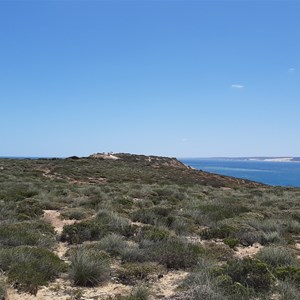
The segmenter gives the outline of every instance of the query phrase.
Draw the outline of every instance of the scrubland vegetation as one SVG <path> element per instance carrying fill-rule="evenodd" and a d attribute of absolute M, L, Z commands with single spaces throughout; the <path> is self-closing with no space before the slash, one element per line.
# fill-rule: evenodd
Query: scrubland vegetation
<path fill-rule="evenodd" d="M 126 295 L 99 295 L 97 299 L 125 299 L 129 300 L 164 299 L 300 299 L 300 190 L 267 186 L 238 179 L 215 175 L 190 169 L 172 159 L 119 154 L 119 160 L 109 160 L 85 158 L 77 159 L 22 160 L 0 159 L 0 299 L 5 297 L 7 289 L 13 288 L 21 293 L 37 294 L 40 288 L 60 278 L 73 288 L 87 289 L 93 287 L 101 287 L 110 283 L 118 283 L 132 287 Z M 168 297 L 160 294 L 153 286 L 166 276 L 176 271 L 188 272 Z M 62 232 L 57 232 L 53 226 L 43 218 L 45 209 L 59 211 L 62 218 L 73 221 L 63 227 Z M 65 253 L 59 254 L 56 247 L 63 243 L 68 246 Z M 70 295 L 70 299 L 88 299 L 79 293 Z M 244 255 L 243 250 L 255 250 Z"/>

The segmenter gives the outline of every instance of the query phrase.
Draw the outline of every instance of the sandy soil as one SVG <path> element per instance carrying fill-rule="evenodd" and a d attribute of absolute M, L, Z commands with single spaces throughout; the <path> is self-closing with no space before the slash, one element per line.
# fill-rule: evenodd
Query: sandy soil
<path fill-rule="evenodd" d="M 254 243 L 253 246 L 243 247 L 236 247 L 235 256 L 239 258 L 250 257 L 251 257 L 258 253 L 261 248 L 262 250 L 263 246 L 258 243 Z"/>
<path fill-rule="evenodd" d="M 74 224 L 75 222 L 75 220 L 68 220 L 62 219 L 59 211 L 55 210 L 44 210 L 43 220 L 46 222 L 50 223 L 55 229 L 58 234 L 59 234 L 62 232 L 64 225 Z"/>
<path fill-rule="evenodd" d="M 70 282 L 66 280 L 62 279 L 58 279 L 47 287 L 43 287 L 39 289 L 36 296 L 24 293 L 19 293 L 15 290 L 10 288 L 8 291 L 8 300 L 74 300 L 78 299 L 85 300 L 106 299 L 109 297 L 114 297 L 118 295 L 122 295 L 130 293 L 131 287 L 120 284 L 108 283 L 100 287 L 92 288 L 82 288 L 72 287 Z M 79 295 L 81 296 L 79 299 Z"/>

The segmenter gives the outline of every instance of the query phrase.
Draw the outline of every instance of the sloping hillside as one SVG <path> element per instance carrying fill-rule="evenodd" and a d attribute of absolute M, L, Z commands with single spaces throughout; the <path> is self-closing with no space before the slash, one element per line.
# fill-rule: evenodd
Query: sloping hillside
<path fill-rule="evenodd" d="M 82 158 L 24 160 L 0 159 L 0 295 L 10 300 L 53 299 L 63 300 L 94 299 L 144 300 L 152 299 L 298 299 L 300 278 L 299 256 L 300 252 L 300 189 L 276 188 L 249 181 L 198 171 L 186 166 L 174 158 L 124 154 L 120 153 L 109 159 L 100 155 Z"/>

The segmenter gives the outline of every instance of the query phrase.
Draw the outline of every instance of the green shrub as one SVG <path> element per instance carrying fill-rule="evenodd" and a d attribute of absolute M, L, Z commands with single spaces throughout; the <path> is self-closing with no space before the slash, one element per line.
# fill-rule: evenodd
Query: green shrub
<path fill-rule="evenodd" d="M 261 232 L 260 232 L 253 230 L 241 230 L 236 233 L 235 232 L 235 237 L 240 241 L 238 242 L 244 246 L 251 246 L 255 243 L 261 243 L 262 236 Z"/>
<path fill-rule="evenodd" d="M 7 271 L 11 265 L 14 260 L 13 255 L 13 251 L 15 251 L 15 249 L 13 248 L 0 248 L 0 270 Z"/>
<path fill-rule="evenodd" d="M 261 238 L 261 244 L 264 245 L 273 244 L 282 242 L 282 240 L 280 234 L 277 232 L 276 231 L 272 232 L 262 233 Z"/>
<path fill-rule="evenodd" d="M 277 299 L 284 300 L 299 300 L 299 296 L 300 292 L 299 286 L 298 286 L 292 281 L 286 280 L 284 281 L 279 281 L 276 287 L 276 291 L 278 292 L 279 296 L 279 298 Z"/>
<path fill-rule="evenodd" d="M 8 270 L 7 274 L 9 282 L 18 283 L 18 289 L 34 294 L 36 294 L 38 287 L 46 284 L 49 280 L 53 280 L 59 273 L 65 271 L 66 267 L 65 263 L 61 260 L 53 253 L 46 249 L 42 248 L 24 246 L 13 248 L 14 249 L 9 249 L 9 257 L 11 261 L 7 261 L 7 266 L 6 266 Z"/>
<path fill-rule="evenodd" d="M 107 209 L 102 209 L 98 211 L 96 218 L 97 221 L 103 224 L 108 224 L 109 226 L 110 231 L 113 232 L 121 233 L 126 231 L 129 226 L 129 220 L 122 217 L 112 211 L 106 210 Z"/>
<path fill-rule="evenodd" d="M 2 200 L 7 201 L 5 202 L 11 201 L 15 202 L 25 200 L 23 199 L 30 198 L 37 195 L 38 191 L 35 190 L 31 184 L 25 184 L 15 183 L 5 187 L 1 189 L 0 198 Z"/>
<path fill-rule="evenodd" d="M 274 275 L 279 279 L 283 281 L 287 280 L 295 282 L 300 288 L 300 267 L 298 266 L 285 266 L 283 267 L 277 267 L 274 271 Z"/>
<path fill-rule="evenodd" d="M 203 256 L 206 258 L 214 260 L 223 261 L 225 262 L 233 258 L 234 253 L 235 252 L 226 245 L 212 242 L 208 242 L 204 244 L 206 245 L 201 246 L 203 247 Z"/>
<path fill-rule="evenodd" d="M 131 217 L 132 221 L 136 222 L 140 222 L 142 223 L 155 225 L 157 218 L 157 217 L 153 211 L 149 209 L 141 209 L 137 210 L 132 213 L 131 212 Z"/>
<path fill-rule="evenodd" d="M 164 228 L 160 227 L 145 227 L 145 229 L 142 229 L 142 234 L 143 238 L 144 238 L 151 241 L 160 241 L 166 239 L 170 236 L 170 231 Z"/>
<path fill-rule="evenodd" d="M 224 244 L 228 245 L 229 247 L 233 249 L 239 244 L 239 240 L 235 238 L 231 238 L 229 237 L 224 239 Z"/>
<path fill-rule="evenodd" d="M 90 209 L 86 209 L 81 207 L 73 207 L 75 208 L 70 208 L 63 210 L 61 214 L 64 218 L 69 219 L 81 220 L 93 215 L 93 213 L 94 211 Z"/>
<path fill-rule="evenodd" d="M 154 274 L 158 275 L 164 272 L 162 266 L 158 265 L 154 263 L 145 262 L 143 263 L 129 263 L 123 264 L 121 268 L 117 272 L 117 276 L 120 281 L 125 284 L 135 284 L 139 280 L 144 280 L 148 279 L 149 276 Z"/>
<path fill-rule="evenodd" d="M 95 219 L 84 221 L 70 225 L 64 226 L 63 231 L 61 235 L 61 241 L 67 242 L 71 244 L 75 244 L 90 240 L 91 241 L 95 240 L 99 240 L 110 233 L 115 232 L 129 237 L 132 233 L 133 228 L 132 228 L 127 220 L 111 212 L 104 211 L 100 211 Z"/>
<path fill-rule="evenodd" d="M 260 260 L 264 262 L 273 268 L 284 266 L 289 266 L 295 264 L 296 264 L 296 258 L 294 253 L 292 250 L 285 247 L 279 246 L 267 246 L 269 247 L 265 247 L 258 252 L 257 256 Z"/>
<path fill-rule="evenodd" d="M 204 239 L 208 239 L 219 238 L 223 239 L 224 238 L 230 237 L 234 235 L 235 230 L 233 227 L 226 225 L 221 225 L 220 227 L 210 228 L 205 229 L 201 231 L 200 236 Z"/>
<path fill-rule="evenodd" d="M 273 231 L 281 232 L 283 226 L 282 220 L 278 219 L 274 219 L 270 218 L 271 219 L 266 219 L 260 220 L 262 219 L 256 219 L 250 220 L 249 219 L 248 224 L 254 228 L 259 231 L 268 232 L 275 232 Z"/>
<path fill-rule="evenodd" d="M 109 235 L 108 235 L 103 238 L 98 242 L 96 247 L 101 250 L 103 250 L 107 252 L 112 255 L 120 255 L 124 249 L 125 249 L 128 247 L 127 243 L 123 237 L 117 234 L 113 233 Z"/>
<path fill-rule="evenodd" d="M 132 208 L 134 202 L 132 201 L 134 200 L 127 198 L 123 197 L 117 200 L 119 205 L 120 205 L 124 208 L 128 209 Z"/>
<path fill-rule="evenodd" d="M 107 258 L 107 256 L 100 252 L 90 249 L 79 248 L 72 253 L 70 257 L 71 265 L 69 271 L 69 275 L 74 284 L 80 286 L 95 286 L 102 282 L 106 281 L 110 276 L 110 270 L 109 261 Z"/>
<path fill-rule="evenodd" d="M 179 295 L 179 299 L 191 299 L 200 300 L 204 299 L 217 300 L 225 300 L 226 298 L 219 287 L 218 287 L 216 279 L 214 275 L 214 269 L 216 266 L 208 260 L 200 259 L 197 264 L 194 270 L 186 277 L 181 286 L 181 288 L 188 289 L 183 295 Z"/>
<path fill-rule="evenodd" d="M 109 230 L 107 224 L 98 223 L 96 220 L 87 220 L 89 221 L 84 221 L 82 222 L 64 226 L 63 229 L 60 239 L 63 242 L 67 242 L 71 244 L 76 244 L 81 243 L 85 241 L 99 240 L 107 234 L 109 233 Z"/>
<path fill-rule="evenodd" d="M 172 239 L 168 240 L 164 240 L 148 246 L 148 249 L 146 249 L 148 258 L 151 260 L 158 262 L 163 265 L 164 265 L 168 268 L 172 268 L 176 269 L 192 267 L 194 265 L 195 265 L 200 256 L 204 252 L 202 248 L 196 245 L 187 243 L 178 239 Z"/>
<path fill-rule="evenodd" d="M 3 300 L 7 299 L 7 287 L 4 281 L 0 280 L 0 299 Z"/>
<path fill-rule="evenodd" d="M 55 239 L 55 235 L 52 227 L 48 224 L 39 221 L 35 222 L 31 221 L 32 222 L 24 222 L 8 224 L 1 224 L 0 229 L 0 245 L 5 246 L 14 246 L 26 245 L 35 246 L 50 247 L 54 245 Z"/>
<path fill-rule="evenodd" d="M 123 248 L 120 254 L 122 263 L 135 262 L 143 262 L 146 260 L 147 260 L 145 252 L 145 249 L 141 249 L 137 246 L 130 246 L 132 247 L 127 247 Z"/>
<path fill-rule="evenodd" d="M 273 232 L 277 232 L 280 234 L 288 233 L 299 234 L 300 232 L 300 224 L 298 221 L 294 220 L 278 218 L 268 218 L 270 219 L 256 220 L 258 219 L 251 220 L 247 223 L 256 229 L 262 231 L 266 233 Z"/>
<path fill-rule="evenodd" d="M 175 231 L 176 234 L 181 235 L 186 234 L 192 230 L 193 224 L 192 220 L 188 219 L 189 218 L 178 217 L 174 217 L 172 220 L 172 221 L 169 226 L 170 229 Z"/>
<path fill-rule="evenodd" d="M 210 221 L 216 222 L 221 221 L 221 220 L 230 218 L 235 217 L 240 214 L 243 213 L 249 212 L 249 209 L 236 203 L 231 203 L 221 202 L 223 203 L 210 204 L 202 205 L 198 208 L 201 212 L 203 214 L 207 216 L 205 217 L 208 217 Z"/>
<path fill-rule="evenodd" d="M 43 215 L 43 210 L 41 202 L 39 200 L 31 198 L 27 198 L 29 199 L 25 199 L 16 203 L 16 210 L 17 216 L 19 220 L 24 220 L 39 217 Z"/>
<path fill-rule="evenodd" d="M 234 283 L 240 284 L 248 288 L 253 288 L 257 292 L 264 291 L 268 291 L 271 287 L 273 280 L 272 275 L 269 270 L 266 264 L 256 259 L 244 258 L 245 259 L 231 261 L 227 266 L 225 270 L 225 274 L 229 275 L 232 279 Z"/>

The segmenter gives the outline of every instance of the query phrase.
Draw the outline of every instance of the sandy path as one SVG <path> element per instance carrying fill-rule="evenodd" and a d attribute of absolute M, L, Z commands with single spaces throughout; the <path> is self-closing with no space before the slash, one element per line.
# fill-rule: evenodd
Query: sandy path
<path fill-rule="evenodd" d="M 171 296 L 175 293 L 178 286 L 186 277 L 188 274 L 188 272 L 182 271 L 170 271 L 152 285 L 151 289 L 154 293 L 157 296 L 153 299 L 159 299 Z"/>
<path fill-rule="evenodd" d="M 55 210 L 44 210 L 43 220 L 48 223 L 49 223 L 54 227 L 56 232 L 59 234 L 62 232 L 64 225 L 74 224 L 75 222 L 75 220 L 66 220 L 62 219 L 59 211 Z"/>

